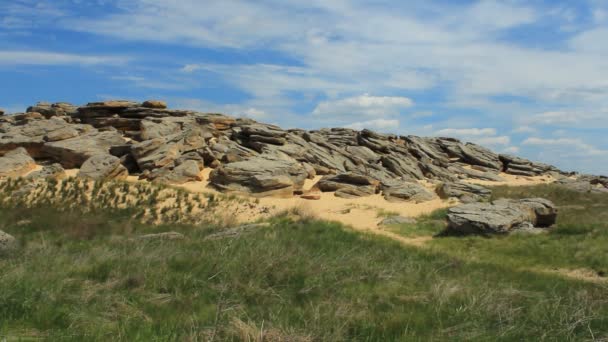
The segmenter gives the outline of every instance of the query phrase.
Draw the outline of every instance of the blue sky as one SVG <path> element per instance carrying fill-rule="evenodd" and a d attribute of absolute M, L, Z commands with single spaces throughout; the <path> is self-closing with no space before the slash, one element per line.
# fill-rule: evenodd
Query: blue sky
<path fill-rule="evenodd" d="M 172 107 L 227 113 L 287 127 L 313 128 L 343 126 L 426 136 L 452 136 L 482 144 L 500 152 L 507 152 L 556 165 L 563 169 L 608 174 L 608 0 L 559 1 L 519 0 L 456 1 L 270 0 L 179 0 L 0 0 L 0 107 L 15 113 L 38 101 L 66 101 L 78 104 L 112 98 L 140 100 L 153 98 L 166 99 Z"/>

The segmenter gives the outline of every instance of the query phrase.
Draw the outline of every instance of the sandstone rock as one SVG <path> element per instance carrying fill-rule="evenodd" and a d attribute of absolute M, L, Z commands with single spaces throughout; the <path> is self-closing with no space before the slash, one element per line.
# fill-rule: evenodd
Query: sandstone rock
<path fill-rule="evenodd" d="M 0 109 L 0 116 L 4 116 L 5 115 L 5 111 L 1 108 Z"/>
<path fill-rule="evenodd" d="M 112 146 L 123 145 L 125 141 L 119 133 L 110 131 L 106 132 L 101 132 L 93 131 L 74 138 L 53 142 L 49 142 L 43 145 L 42 152 L 45 156 L 49 157 L 58 162 L 64 167 L 69 169 L 79 167 L 88 159 L 95 155 L 101 154 L 103 155 L 108 154 Z"/>
<path fill-rule="evenodd" d="M 169 241 L 184 240 L 185 238 L 186 237 L 182 234 L 177 232 L 163 232 L 165 233 L 150 234 L 142 235 L 138 237 L 137 236 L 137 240 L 142 241 Z"/>
<path fill-rule="evenodd" d="M 78 174 L 78 177 L 95 180 L 103 180 L 126 179 L 128 175 L 127 169 L 121 164 L 120 159 L 108 154 L 98 154 L 91 157 L 84 162 Z"/>
<path fill-rule="evenodd" d="M 166 109 L 167 107 L 167 103 L 163 101 L 155 100 L 149 100 L 142 103 L 142 107 L 148 108 L 161 109 Z"/>
<path fill-rule="evenodd" d="M 420 203 L 429 201 L 434 199 L 435 195 L 422 186 L 416 183 L 398 183 L 400 184 L 383 189 L 383 194 L 385 199 L 390 202 L 411 202 Z"/>
<path fill-rule="evenodd" d="M 161 138 L 181 132 L 181 128 L 179 124 L 175 122 L 167 121 L 163 121 L 157 122 L 145 119 L 140 121 L 140 136 L 142 140 L 148 140 L 152 139 Z"/>
<path fill-rule="evenodd" d="M 6 256 L 13 252 L 17 247 L 17 243 L 16 239 L 12 236 L 0 230 L 0 256 Z"/>
<path fill-rule="evenodd" d="M 392 225 L 411 224 L 415 224 L 417 221 L 415 219 L 407 217 L 397 216 L 392 216 L 384 219 L 377 225 L 380 226 L 388 226 Z"/>
<path fill-rule="evenodd" d="M 230 163 L 213 170 L 210 176 L 210 184 L 222 191 L 250 193 L 257 196 L 292 196 L 294 192 L 302 189 L 304 182 L 308 175 L 300 163 L 288 157 L 282 157 L 278 155 L 260 155 L 241 162 Z"/>
<path fill-rule="evenodd" d="M 41 170 L 32 172 L 33 173 L 28 174 L 27 179 L 44 179 L 49 178 L 58 179 L 62 179 L 68 177 L 63 167 L 60 164 L 56 163 L 55 164 L 44 166 Z"/>
<path fill-rule="evenodd" d="M 24 175 L 31 170 L 35 169 L 36 165 L 35 161 L 30 156 L 25 148 L 21 147 L 7 153 L 2 157 L 0 157 L 0 177 L 19 177 Z"/>
<path fill-rule="evenodd" d="M 509 233 L 520 228 L 527 229 L 533 226 L 541 228 L 553 225 L 557 216 L 557 209 L 551 202 L 543 199 L 527 199 L 525 200 L 501 200 L 490 203 L 475 203 L 467 204 L 451 208 L 448 212 L 448 229 L 454 232 L 464 234 L 504 234 Z"/>
<path fill-rule="evenodd" d="M 137 162 L 138 165 L 141 170 L 150 170 L 172 165 L 180 156 L 182 147 L 180 143 L 169 143 L 163 138 L 159 137 L 141 142 L 133 145 L 132 148 L 132 153 Z"/>
<path fill-rule="evenodd" d="M 322 192 L 335 192 L 335 196 L 345 198 L 350 198 L 370 196 L 377 193 L 380 183 L 376 180 L 364 175 L 350 172 L 346 172 L 332 176 L 324 176 L 316 185 Z"/>
<path fill-rule="evenodd" d="M 300 198 L 308 200 L 319 200 L 321 199 L 321 195 L 320 194 L 312 193 L 310 194 L 305 194 L 300 196 Z"/>
<path fill-rule="evenodd" d="M 464 182 L 446 182 L 439 186 L 437 192 L 439 196 L 443 199 L 454 198 L 458 198 L 461 202 L 465 203 L 476 202 L 482 200 L 486 200 L 490 198 L 492 193 L 490 190 L 478 185 L 471 184 Z"/>
<path fill-rule="evenodd" d="M 80 133 L 79 131 L 74 128 L 70 127 L 65 127 L 52 131 L 48 132 L 45 137 L 45 140 L 49 142 L 53 142 L 58 141 L 65 140 L 77 137 Z"/>
<path fill-rule="evenodd" d="M 28 113 L 33 112 L 39 113 L 48 119 L 52 117 L 59 116 L 67 116 L 75 114 L 77 111 L 77 107 L 69 103 L 62 102 L 53 104 L 46 102 L 38 102 L 37 104 L 28 108 L 27 111 Z"/>
<path fill-rule="evenodd" d="M 220 114 L 206 114 L 202 115 L 196 115 L 196 121 L 201 124 L 212 124 L 214 128 L 220 131 L 224 131 L 228 130 L 236 124 L 236 120 L 232 117 Z"/>
<path fill-rule="evenodd" d="M 165 168 L 159 169 L 152 171 L 148 178 L 156 182 L 172 184 L 182 184 L 193 181 L 202 181 L 202 178 L 200 174 L 201 170 L 198 163 L 192 160 L 188 160 L 173 168 Z"/>

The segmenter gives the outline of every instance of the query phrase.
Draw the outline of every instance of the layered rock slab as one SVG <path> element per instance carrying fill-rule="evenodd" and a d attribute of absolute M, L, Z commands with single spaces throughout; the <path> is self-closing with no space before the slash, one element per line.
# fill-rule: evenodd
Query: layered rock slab
<path fill-rule="evenodd" d="M 451 208 L 448 212 L 448 230 L 460 234 L 478 234 L 482 235 L 499 234 L 507 234 L 519 229 L 527 229 L 531 227 L 546 228 L 555 224 L 557 217 L 557 208 L 553 203 L 545 199 L 537 198 L 532 199 L 514 200 L 500 200 L 489 203 L 474 203 L 466 204 Z"/>

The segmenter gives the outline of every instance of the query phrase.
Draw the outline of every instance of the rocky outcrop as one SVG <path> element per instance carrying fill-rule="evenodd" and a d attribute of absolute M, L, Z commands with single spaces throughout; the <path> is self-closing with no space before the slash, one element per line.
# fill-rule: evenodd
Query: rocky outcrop
<path fill-rule="evenodd" d="M 128 175 L 128 171 L 121 163 L 119 158 L 108 154 L 99 154 L 91 157 L 84 162 L 78 174 L 78 177 L 87 179 L 96 180 L 126 179 Z"/>
<path fill-rule="evenodd" d="M 540 163 L 535 163 L 526 159 L 510 155 L 502 154 L 499 157 L 503 164 L 503 169 L 506 173 L 515 175 L 524 176 L 529 176 L 529 177 L 542 175 L 550 172 L 554 172 L 558 171 L 555 167 L 548 165 Z"/>
<path fill-rule="evenodd" d="M 146 176 L 147 179 L 155 182 L 171 184 L 182 184 L 193 181 L 202 181 L 200 164 L 193 160 L 187 160 L 175 167 L 167 167 L 156 169 Z"/>
<path fill-rule="evenodd" d="M 420 203 L 429 201 L 435 199 L 436 195 L 429 191 L 421 185 L 416 183 L 401 183 L 390 187 L 383 189 L 383 194 L 385 199 L 390 202 L 409 202 Z"/>
<path fill-rule="evenodd" d="M 554 204 L 547 200 L 543 199 L 526 199 L 522 200 L 500 200 L 490 203 L 474 203 L 462 205 L 449 209 L 448 214 L 448 230 L 460 234 L 480 234 L 484 235 L 493 234 L 507 234 L 519 229 L 528 229 L 532 227 L 541 228 L 546 228 L 555 224 L 557 216 L 557 210 Z"/>
<path fill-rule="evenodd" d="M 0 230 L 0 256 L 7 256 L 17 248 L 17 243 L 16 239 L 12 236 Z"/>
<path fill-rule="evenodd" d="M 335 192 L 335 196 L 345 198 L 361 197 L 373 195 L 379 192 L 379 181 L 367 176 L 351 172 L 347 172 L 336 175 L 323 177 L 316 185 L 322 192 Z"/>
<path fill-rule="evenodd" d="M 301 190 L 308 175 L 302 164 L 286 156 L 276 155 L 260 155 L 247 160 L 226 164 L 214 170 L 210 175 L 210 184 L 221 191 L 247 193 L 257 196 L 270 196 L 289 197 L 293 196 L 294 192 Z"/>
<path fill-rule="evenodd" d="M 30 171 L 34 170 L 36 167 L 36 163 L 34 159 L 30 157 L 25 148 L 21 147 L 7 153 L 2 157 L 0 157 L 0 178 L 5 177 L 18 177 L 23 176 Z"/>
<path fill-rule="evenodd" d="M 214 169 L 211 184 L 221 191 L 235 191 L 265 195 L 287 196 L 294 193 L 300 194 L 303 178 L 314 179 L 317 175 L 324 176 L 317 186 L 323 191 L 332 191 L 342 197 L 368 196 L 382 191 L 387 199 L 393 201 L 423 201 L 431 199 L 434 194 L 414 185 L 419 179 L 444 184 L 438 193 L 443 197 L 454 197 L 466 202 L 489 198 L 487 190 L 460 181 L 470 179 L 501 181 L 500 172 L 529 176 L 559 172 L 553 167 L 506 155 L 498 155 L 480 146 L 449 138 L 428 138 L 377 133 L 369 130 L 360 131 L 344 128 L 327 128 L 309 131 L 298 129 L 286 130 L 274 125 L 260 123 L 250 119 L 236 119 L 227 115 L 168 109 L 165 102 L 157 100 L 141 102 L 119 100 L 95 102 L 79 107 L 64 103 L 39 103 L 29 108 L 28 113 L 0 117 L 0 156 L 19 147 L 25 148 L 31 157 L 47 165 L 49 161 L 59 163 L 65 168 L 77 168 L 94 155 L 113 155 L 131 173 L 152 181 L 176 183 L 198 179 L 196 168 L 210 167 Z M 593 183 L 593 192 L 607 187 Z"/>
<path fill-rule="evenodd" d="M 111 147 L 124 144 L 124 138 L 119 133 L 114 131 L 100 132 L 95 130 L 76 137 L 64 140 L 45 143 L 41 149 L 43 155 L 52 159 L 60 163 L 64 168 L 78 168 L 88 159 L 95 155 L 102 154 L 109 154 Z"/>
<path fill-rule="evenodd" d="M 481 186 L 460 181 L 458 182 L 447 182 L 440 185 L 437 190 L 438 195 L 443 199 L 456 198 L 464 203 L 468 203 L 477 202 L 482 200 L 486 200 L 490 199 L 492 192 L 488 189 Z"/>
<path fill-rule="evenodd" d="M 58 103 L 38 102 L 37 104 L 28 108 L 27 111 L 29 113 L 37 113 L 41 114 L 48 119 L 52 117 L 59 116 L 70 116 L 74 115 L 77 111 L 78 107 L 73 105 L 69 103 L 62 102 Z"/>

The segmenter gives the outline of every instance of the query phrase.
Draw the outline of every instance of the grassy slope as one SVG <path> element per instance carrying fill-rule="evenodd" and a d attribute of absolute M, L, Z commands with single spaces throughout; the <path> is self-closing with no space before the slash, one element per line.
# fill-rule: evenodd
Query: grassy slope
<path fill-rule="evenodd" d="M 605 287 L 549 275 L 516 270 L 510 262 L 496 263 L 472 257 L 471 240 L 481 256 L 488 252 L 483 243 L 496 247 L 506 241 L 469 239 L 437 241 L 430 250 L 406 248 L 396 242 L 343 229 L 340 225 L 315 221 L 293 222 L 286 218 L 275 218 L 272 226 L 238 239 L 207 241 L 203 238 L 217 230 L 212 227 L 182 226 L 150 227 L 134 222 L 125 211 L 87 213 L 59 212 L 48 209 L 0 209 L 0 228 L 18 237 L 24 246 L 16 256 L 0 259 L 0 336 L 36 336 L 54 340 L 238 340 L 286 340 L 361 340 L 366 341 L 409 340 L 576 340 L 608 337 L 608 305 Z M 189 238 L 185 241 L 140 242 L 129 239 L 140 234 L 170 230 L 182 232 Z M 565 245 L 573 236 L 593 244 L 579 234 L 558 236 Z M 497 249 L 494 253 L 510 260 L 512 251 Z M 445 248 L 470 248 L 466 251 L 446 253 Z M 25 218 L 31 221 L 16 224 Z"/>

